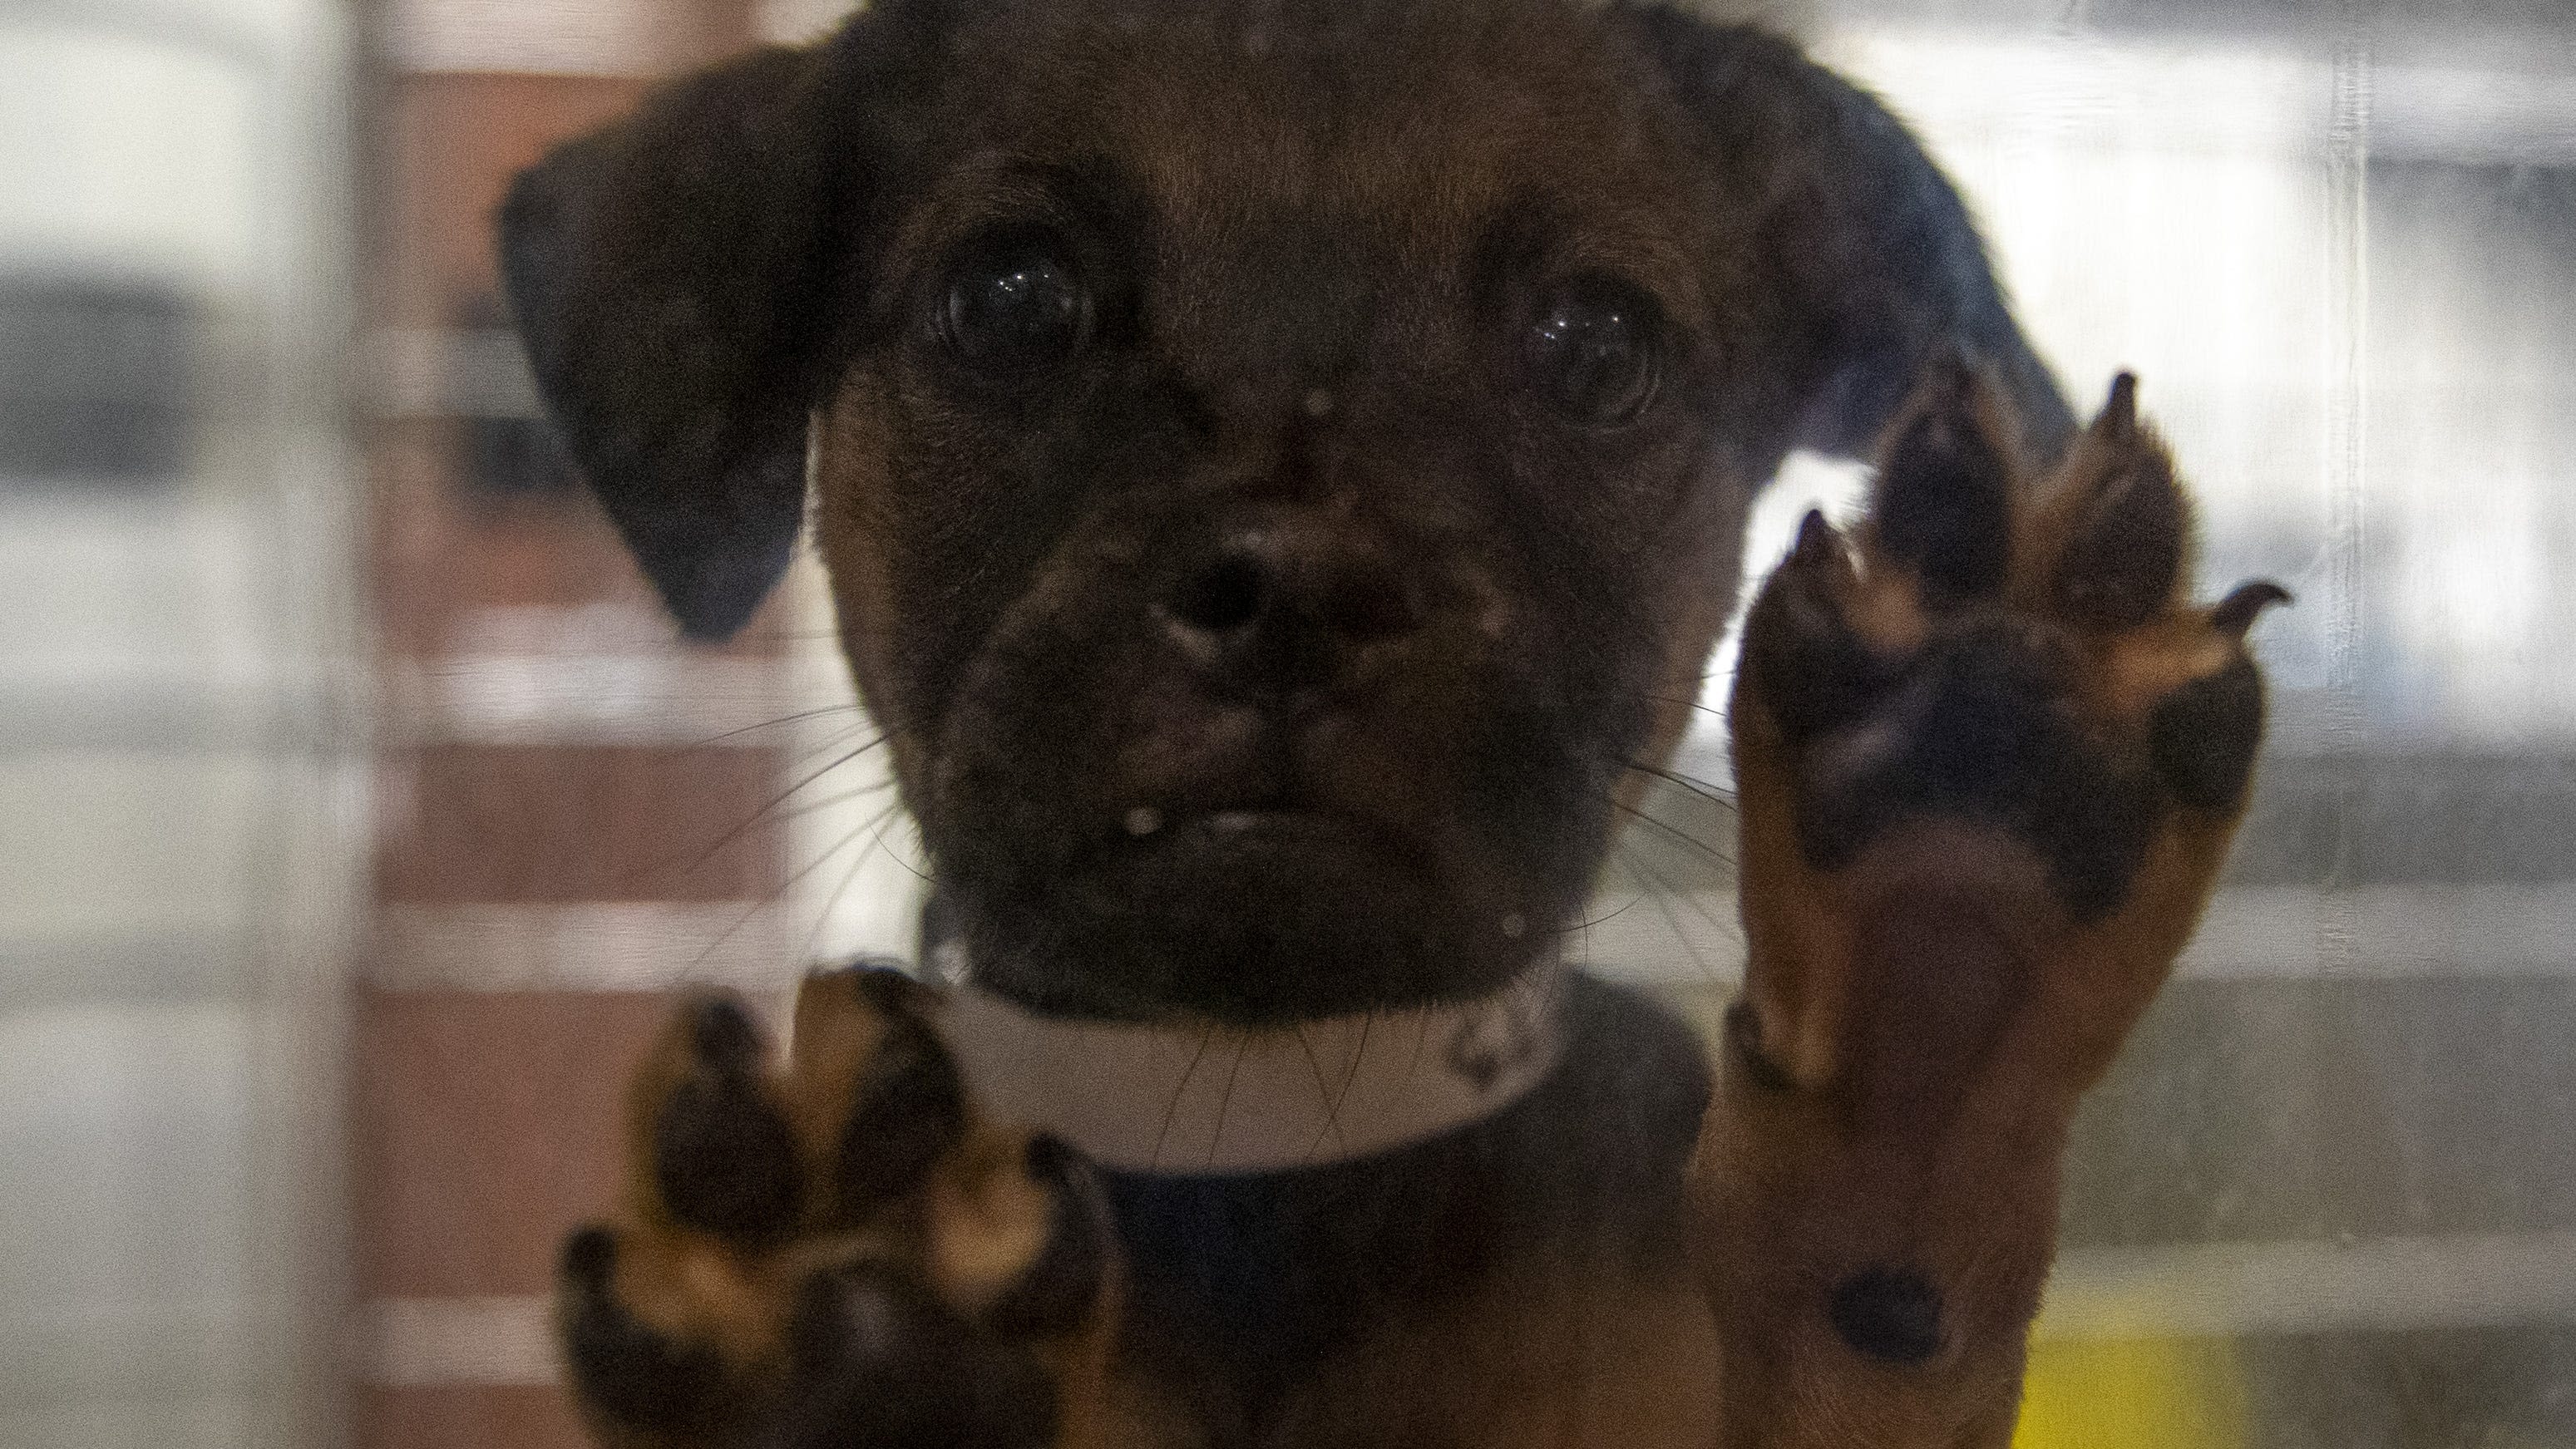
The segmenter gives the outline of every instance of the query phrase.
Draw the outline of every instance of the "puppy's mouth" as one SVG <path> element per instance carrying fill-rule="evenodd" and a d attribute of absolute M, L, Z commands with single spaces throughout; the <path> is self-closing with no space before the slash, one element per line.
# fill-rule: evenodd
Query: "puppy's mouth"
<path fill-rule="evenodd" d="M 1309 847 L 1340 848 L 1364 837 L 1374 844 L 1374 834 L 1353 821 L 1310 808 L 1275 806 L 1224 809 L 1170 819 L 1152 806 L 1138 806 L 1123 820 L 1123 832 L 1139 848 L 1176 848 L 1251 851 Z"/>
<path fill-rule="evenodd" d="M 1286 803 L 1170 814 L 1149 805 L 1128 812 L 1114 838 L 1106 843 L 1096 868 L 1134 877 L 1157 875 L 1215 882 L 1221 877 L 1242 874 L 1255 889 L 1262 873 L 1316 878 L 1389 877 L 1400 880 L 1420 904 L 1431 905 L 1440 889 L 1425 867 L 1431 845 L 1388 826 L 1322 807 Z"/>
<path fill-rule="evenodd" d="M 1021 808 L 986 809 L 952 796 L 968 828 L 952 834 L 941 852 L 943 898 L 954 908 L 977 980 L 1038 1010 L 1087 1017 L 1152 1020 L 1177 1014 L 1255 1026 L 1477 997 L 1501 986 L 1528 962 L 1554 906 L 1537 900 L 1525 864 L 1492 843 L 1518 835 L 1459 797 L 1451 782 L 1384 780 L 1364 768 L 1370 745 L 1346 740 L 1320 772 L 1286 765 L 1181 781 L 1163 775 L 1150 790 L 1107 762 L 1090 790 L 1053 773 L 1053 793 L 1023 775 L 1008 782 Z M 1016 817 L 1020 830 L 994 829 L 995 820 Z"/>
<path fill-rule="evenodd" d="M 1328 1016 L 1366 1008 L 1480 994 L 1508 977 L 1520 958 L 1521 919 L 1507 935 L 1501 923 L 1514 912 L 1476 904 L 1496 892 L 1463 860 L 1456 830 L 1418 829 L 1307 798 L 1212 806 L 1134 805 L 1067 859 L 1034 898 L 1045 904 L 1023 915 L 1019 893 L 979 914 L 1006 928 L 979 934 L 978 975 L 1015 995 L 1040 993 L 1084 1014 L 1160 1016 L 1177 1010 L 1252 1026 Z"/>

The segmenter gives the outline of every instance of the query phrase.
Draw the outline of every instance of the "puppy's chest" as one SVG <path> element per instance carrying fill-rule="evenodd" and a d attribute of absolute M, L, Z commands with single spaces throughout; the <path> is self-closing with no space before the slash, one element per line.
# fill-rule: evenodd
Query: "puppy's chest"
<path fill-rule="evenodd" d="M 1190 1426 L 1186 1442 L 1225 1449 L 1359 1449 L 1363 1446 L 1616 1446 L 1620 1449 L 1704 1446 L 1714 1435 L 1715 1322 L 1661 1230 L 1636 1221 L 1594 1223 L 1590 1232 L 1532 1233 L 1533 1226 L 1439 1214 L 1410 1218 L 1345 1202 L 1349 1225 L 1334 1231 L 1287 1204 L 1216 1214 L 1128 1184 L 1115 1188 L 1133 1273 L 1121 1367 Z"/>
<path fill-rule="evenodd" d="M 1507 1113 L 1458 1133 L 1361 1162 L 1289 1173 L 1194 1177 L 1112 1173 L 1106 1183 L 1130 1272 L 1123 1366 L 1191 1420 L 1210 1446 L 1612 1444 L 1706 1443 L 1698 1415 L 1708 1393 L 1669 1390 L 1711 1372 L 1715 1333 L 1684 1256 L 1682 1174 L 1705 1100 L 1705 1071 L 1686 1032 L 1649 1005 L 1590 984 L 1579 995 L 1568 1054 L 1554 1077 Z M 1675 1438 L 1635 1417 L 1675 1418 Z"/>

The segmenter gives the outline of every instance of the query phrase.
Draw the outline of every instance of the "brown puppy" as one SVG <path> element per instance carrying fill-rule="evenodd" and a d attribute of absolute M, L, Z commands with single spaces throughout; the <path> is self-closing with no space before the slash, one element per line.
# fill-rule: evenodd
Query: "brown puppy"
<path fill-rule="evenodd" d="M 512 302 L 564 439 L 685 629 L 734 630 L 777 579 L 810 509 L 851 663 L 936 867 L 940 939 L 973 982 L 954 1002 L 885 973 L 816 977 L 781 1065 L 731 1002 L 693 1004 L 636 1085 L 625 1221 L 566 1250 L 564 1320 L 571 1377 L 604 1438 L 647 1445 L 2000 1443 L 2048 1234 L 2057 1130 L 2187 932 L 2243 791 L 2260 705 L 2224 619 L 2173 612 L 2187 523 L 2163 458 L 2120 400 L 2036 513 L 2016 501 L 2021 459 L 2055 460 L 2074 424 L 2006 313 L 1958 200 L 1897 124 L 1776 39 L 1655 8 L 1540 0 L 880 0 L 822 45 L 757 55 L 684 83 L 523 177 L 503 221 Z M 1869 448 L 1930 360 L 1939 363 L 1888 461 L 1865 573 L 1828 580 L 1820 535 L 1758 613 L 1740 719 L 1754 977 L 1723 1096 L 1679 1024 L 1557 960 L 1623 803 L 1679 736 L 1733 597 L 1746 504 L 1791 447 Z M 2013 1231 L 1971 1262 L 1941 1226 L 1986 1210 Z M 2128 953 L 2117 991 L 2065 983 L 2106 939 Z"/>

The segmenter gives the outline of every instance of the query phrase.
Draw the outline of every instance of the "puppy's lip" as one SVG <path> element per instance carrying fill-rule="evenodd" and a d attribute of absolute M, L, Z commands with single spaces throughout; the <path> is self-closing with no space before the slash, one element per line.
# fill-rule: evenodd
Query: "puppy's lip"
<path fill-rule="evenodd" d="M 1127 836 L 1142 842 L 1181 836 L 1226 840 L 1256 834 L 1350 835 L 1376 832 L 1352 815 L 1317 807 L 1285 804 L 1263 804 L 1177 810 L 1142 805 L 1128 811 L 1123 822 Z"/>
<path fill-rule="evenodd" d="M 1318 812 L 1281 808 L 1249 808 L 1218 811 L 1204 816 L 1194 823 L 1219 835 L 1230 835 L 1265 826 L 1273 827 L 1316 818 Z"/>
<path fill-rule="evenodd" d="M 1393 824 L 1350 811 L 1309 804 L 1230 804 L 1198 808 L 1140 806 L 1129 811 L 1110 853 L 1136 860 L 1179 854 L 1192 857 L 1267 856 L 1283 852 L 1293 857 L 1320 853 L 1344 857 L 1401 859 L 1417 855 L 1423 846 Z"/>

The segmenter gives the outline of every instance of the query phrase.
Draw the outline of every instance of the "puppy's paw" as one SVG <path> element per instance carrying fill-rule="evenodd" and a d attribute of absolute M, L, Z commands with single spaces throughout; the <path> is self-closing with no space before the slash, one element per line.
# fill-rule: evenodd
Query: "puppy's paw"
<path fill-rule="evenodd" d="M 1936 368 L 1888 436 L 1867 520 L 1850 540 L 1815 515 L 1751 609 L 1732 709 L 1741 809 L 1741 877 L 1749 956 L 1746 989 L 1727 1020 L 1726 1085 L 1703 1146 L 1703 1185 L 1725 1243 L 1716 1273 L 1729 1318 L 1730 1443 L 1999 1444 L 2009 1436 L 2025 1331 L 2052 1251 L 2057 1159 L 2077 1098 L 2104 1071 L 2196 926 L 2243 808 L 2263 729 L 2264 687 L 2243 640 L 2255 617 L 2287 594 L 2258 582 L 2206 607 L 2184 597 L 2193 544 L 2190 506 L 2126 376 L 2060 466 L 2034 478 L 2014 455 L 2019 430 L 1978 374 L 1957 363 Z M 1860 1433 L 1858 1440 L 1805 1435 L 1818 1424 Z"/>
<path fill-rule="evenodd" d="M 2289 597 L 2271 583 L 2246 584 L 2212 607 L 2183 598 L 2193 542 L 2190 508 L 2164 445 L 2137 416 L 2135 379 L 2123 375 L 2098 418 L 2050 476 L 2025 478 L 2001 403 L 1970 369 L 1938 365 L 1891 433 L 1856 549 L 1816 514 L 1753 605 L 1734 705 L 1753 972 L 1742 1024 L 1766 1067 L 1801 1085 L 1838 1082 L 1911 1101 L 1961 1087 L 1980 1052 L 2029 1007 L 2046 1008 L 2048 1053 L 2070 1093 L 2098 1075 L 2192 931 L 2241 813 L 2262 733 L 2265 692 L 2243 637 L 2262 610 Z"/>
<path fill-rule="evenodd" d="M 1057 1443 L 1066 1407 L 1099 1371 L 1114 1278 L 1106 1216 L 1086 1168 L 1059 1143 L 990 1121 L 975 1109 L 937 1029 L 940 996 L 891 970 L 853 969 L 810 977 L 796 1003 L 793 1059 L 781 1061 L 741 1003 L 719 994 L 691 999 L 674 1016 L 630 1089 L 627 1136 L 630 1171 L 622 1222 L 578 1232 L 562 1250 L 558 1288 L 559 1335 L 573 1391 L 603 1444 L 645 1449 L 743 1445 L 774 1449 L 1036 1449 Z"/>

